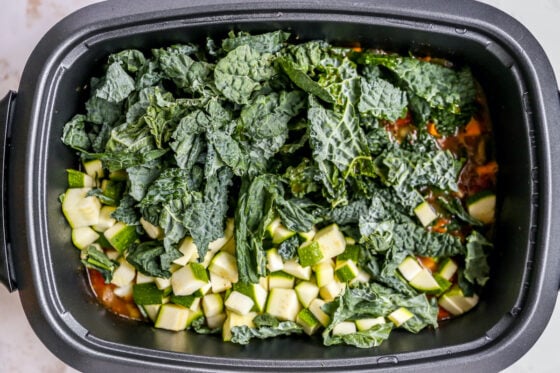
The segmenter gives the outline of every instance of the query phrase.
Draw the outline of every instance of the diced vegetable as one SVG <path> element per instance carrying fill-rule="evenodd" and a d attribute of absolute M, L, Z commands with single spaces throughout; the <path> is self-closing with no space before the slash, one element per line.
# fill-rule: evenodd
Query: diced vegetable
<path fill-rule="evenodd" d="M 295 286 L 295 290 L 298 298 L 303 307 L 308 308 L 310 304 L 314 299 L 318 297 L 319 293 L 319 287 L 315 283 L 308 281 L 302 281 Z"/>
<path fill-rule="evenodd" d="M 82 188 L 86 187 L 90 188 L 94 186 L 94 181 L 92 177 L 82 172 L 75 170 L 71 169 L 67 169 L 68 179 L 68 188 Z"/>
<path fill-rule="evenodd" d="M 309 280 L 311 276 L 311 267 L 308 266 L 304 267 L 294 260 L 289 260 L 284 262 L 283 271 L 284 272 L 293 276 L 299 279 L 305 280 Z"/>
<path fill-rule="evenodd" d="M 195 263 L 190 263 L 173 273 L 171 277 L 171 283 L 174 295 L 190 295 L 210 283 L 209 282 L 208 276 L 205 268 L 201 264 Z"/>
<path fill-rule="evenodd" d="M 72 242 L 78 249 L 82 250 L 87 247 L 94 242 L 99 238 L 99 234 L 89 227 L 79 227 L 72 230 Z"/>
<path fill-rule="evenodd" d="M 333 224 L 318 231 L 313 240 L 319 243 L 320 249 L 322 253 L 324 258 L 332 258 L 344 252 L 346 245 L 345 237 L 344 237 L 337 224 Z"/>
<path fill-rule="evenodd" d="M 296 322 L 303 327 L 304 332 L 309 335 L 313 335 L 318 331 L 321 326 L 321 324 L 315 317 L 308 309 L 303 309 L 296 315 Z"/>
<path fill-rule="evenodd" d="M 163 304 L 160 308 L 157 318 L 155 322 L 155 327 L 169 330 L 174 331 L 178 331 L 182 330 L 186 328 L 189 317 L 189 315 L 192 311 L 182 306 L 174 304 Z"/>
<path fill-rule="evenodd" d="M 137 284 L 133 285 L 133 298 L 135 303 L 139 305 L 146 305 L 163 304 L 163 291 L 157 288 L 154 282 L 148 282 L 150 283 Z"/>
<path fill-rule="evenodd" d="M 324 258 L 323 253 L 320 249 L 319 243 L 316 241 L 307 241 L 299 247 L 298 250 L 299 263 L 304 267 L 315 265 L 319 262 Z"/>
<path fill-rule="evenodd" d="M 425 201 L 420 204 L 414 209 L 414 212 L 423 226 L 427 226 L 431 224 L 436 218 L 437 220 L 437 214 L 431 205 L 426 201 Z"/>
<path fill-rule="evenodd" d="M 356 332 L 356 324 L 353 322 L 348 321 L 344 321 L 337 324 L 333 327 L 332 332 L 333 335 L 344 335 L 351 334 Z"/>
<path fill-rule="evenodd" d="M 494 220 L 495 214 L 496 198 L 495 194 L 488 192 L 482 192 L 469 198 L 467 202 L 468 211 L 471 216 L 476 219 L 486 224 L 492 223 Z"/>
<path fill-rule="evenodd" d="M 404 307 L 400 307 L 388 315 L 387 318 L 391 321 L 398 327 L 400 326 L 409 320 L 414 317 L 414 314 Z"/>
<path fill-rule="evenodd" d="M 104 236 L 107 240 L 112 246 L 117 251 L 122 254 L 136 241 L 138 237 L 134 226 L 128 225 L 122 222 L 118 222 L 104 232 Z"/>
<path fill-rule="evenodd" d="M 248 296 L 241 293 L 237 291 L 232 291 L 229 295 L 225 302 L 225 305 L 228 310 L 236 313 L 241 315 L 245 315 L 250 312 L 254 305 L 254 301 Z"/>
<path fill-rule="evenodd" d="M 89 226 L 97 224 L 99 221 L 99 216 L 101 208 L 101 204 L 97 198 L 93 196 L 87 196 L 88 192 L 90 192 L 92 188 L 68 188 L 64 194 L 62 205 L 62 210 L 68 222 L 72 228 L 76 228 Z"/>
<path fill-rule="evenodd" d="M 271 288 L 265 312 L 281 320 L 286 320 L 295 321 L 298 313 L 300 311 L 300 307 L 296 292 L 293 289 Z"/>
<path fill-rule="evenodd" d="M 384 317 L 382 316 L 378 316 L 380 317 L 372 318 L 367 318 L 355 320 L 355 323 L 358 331 L 363 331 L 371 329 L 373 326 L 385 323 L 386 321 Z"/>

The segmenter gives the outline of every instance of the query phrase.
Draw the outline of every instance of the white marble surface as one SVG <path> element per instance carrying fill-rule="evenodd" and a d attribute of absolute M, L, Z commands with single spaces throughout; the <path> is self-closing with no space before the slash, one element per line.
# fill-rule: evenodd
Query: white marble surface
<path fill-rule="evenodd" d="M 42 35 L 59 20 L 74 10 L 100 0 L 0 0 L 1 5 L 0 20 L 0 98 L 10 89 L 17 90 L 18 84 L 26 59 Z M 25 317 L 17 293 L 10 294 L 0 285 L 0 372 L 75 372 L 50 353 L 42 344 L 31 329 Z M 560 77 L 560 55 L 558 25 L 560 17 L 560 0 L 481 0 L 484 2 L 496 6 L 510 14 L 526 25 L 542 44 L 552 62 L 557 76 Z M 560 330 L 560 301 L 557 301 L 555 311 L 547 328 L 538 341 L 525 356 L 504 372 L 508 373 L 551 373 L 560 371 L 560 357 L 557 340 Z"/>

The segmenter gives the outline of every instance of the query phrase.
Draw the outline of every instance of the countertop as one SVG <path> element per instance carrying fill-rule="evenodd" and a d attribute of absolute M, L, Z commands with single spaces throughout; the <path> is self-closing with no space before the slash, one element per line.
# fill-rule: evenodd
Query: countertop
<path fill-rule="evenodd" d="M 94 3 L 100 0 L 13 0 L 2 2 L 2 10 L 0 14 L 0 87 L 0 97 L 4 96 L 10 89 L 17 90 L 22 70 L 31 51 L 45 32 L 60 19 L 78 8 Z M 75 372 L 51 353 L 39 340 L 30 327 L 25 316 L 17 292 L 10 295 L 4 287 L 0 287 L 0 372 Z M 519 20 L 533 33 L 543 46 L 554 67 L 556 76 L 560 78 L 560 48 L 558 48 L 558 20 L 560 20 L 560 0 L 483 0 L 483 2 L 496 6 Z M 545 373 L 560 372 L 560 357 L 557 338 L 560 333 L 560 301 L 557 301 L 555 310 L 546 329 L 540 338 L 527 354 L 503 372 L 510 373 L 532 372 Z"/>

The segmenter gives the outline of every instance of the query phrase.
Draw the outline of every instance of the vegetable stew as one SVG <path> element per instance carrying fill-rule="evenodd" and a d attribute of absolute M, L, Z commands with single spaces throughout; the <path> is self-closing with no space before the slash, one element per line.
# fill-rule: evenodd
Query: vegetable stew
<path fill-rule="evenodd" d="M 68 189 L 61 198 L 62 210 L 72 230 L 72 242 L 78 249 L 96 295 L 105 307 L 122 316 L 153 323 L 157 328 L 219 334 L 224 341 L 246 344 L 252 339 L 294 334 L 318 335 L 324 345 L 347 344 L 363 348 L 378 346 L 397 327 L 416 333 L 426 328 L 436 328 L 441 320 L 460 316 L 478 305 L 480 291 L 489 279 L 489 256 L 496 201 L 495 191 L 498 168 L 493 152 L 492 129 L 484 94 L 468 67 L 430 56 L 403 56 L 378 50 L 340 47 L 321 41 L 300 42 L 285 31 L 255 35 L 232 32 L 221 42 L 208 38 L 205 45 L 184 44 L 143 51 L 128 49 L 109 55 L 101 75 L 91 78 L 83 112 L 75 115 L 63 128 L 62 142 L 77 152 L 81 165 L 68 171 Z"/>

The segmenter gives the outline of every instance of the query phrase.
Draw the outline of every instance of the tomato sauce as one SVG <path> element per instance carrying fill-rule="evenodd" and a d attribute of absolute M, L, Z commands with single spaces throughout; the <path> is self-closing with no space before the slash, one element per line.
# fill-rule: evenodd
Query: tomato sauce
<path fill-rule="evenodd" d="M 101 273 L 93 269 L 87 269 L 88 278 L 92 289 L 96 297 L 101 304 L 110 311 L 120 316 L 135 320 L 145 320 L 134 302 L 131 296 L 121 298 L 114 293 L 115 285 L 106 283 Z"/>

